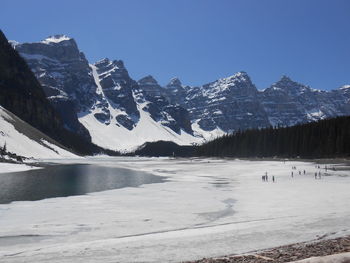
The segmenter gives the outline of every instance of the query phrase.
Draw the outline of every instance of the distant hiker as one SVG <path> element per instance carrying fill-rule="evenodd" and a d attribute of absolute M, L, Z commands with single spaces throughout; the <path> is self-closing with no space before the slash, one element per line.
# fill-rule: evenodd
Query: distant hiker
<path fill-rule="evenodd" d="M 273 175 L 272 178 L 273 182 L 275 182 L 275 177 Z"/>
<path fill-rule="evenodd" d="M 321 179 L 321 172 L 319 172 L 319 179 Z"/>
<path fill-rule="evenodd" d="M 293 178 L 293 170 L 291 173 L 291 177 Z"/>
<path fill-rule="evenodd" d="M 265 181 L 265 176 L 262 176 L 262 181 Z"/>
<path fill-rule="evenodd" d="M 315 179 L 317 179 L 317 172 L 315 172 Z"/>
<path fill-rule="evenodd" d="M 303 172 L 304 176 L 306 172 L 304 169 Z"/>

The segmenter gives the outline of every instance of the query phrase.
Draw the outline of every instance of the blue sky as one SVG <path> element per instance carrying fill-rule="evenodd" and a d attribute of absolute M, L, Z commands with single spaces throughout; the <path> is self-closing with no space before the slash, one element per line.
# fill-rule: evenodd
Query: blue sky
<path fill-rule="evenodd" d="M 185 85 L 200 85 L 245 70 L 259 89 L 265 88 L 277 80 L 284 74 L 297 81 L 319 89 L 333 89 L 345 84 L 350 84 L 350 1 L 346 0 L 168 0 L 101 0 L 97 1 L 63 0 L 57 1 L 39 0 L 25 1 L 1 0 L 0 25 L 7 37 L 20 42 L 35 42 L 55 34 L 65 34 L 74 38 L 91 63 L 105 57 L 123 60 L 131 76 L 136 80 L 151 73 L 161 84 L 166 84 L 171 77 L 178 76 Z"/>

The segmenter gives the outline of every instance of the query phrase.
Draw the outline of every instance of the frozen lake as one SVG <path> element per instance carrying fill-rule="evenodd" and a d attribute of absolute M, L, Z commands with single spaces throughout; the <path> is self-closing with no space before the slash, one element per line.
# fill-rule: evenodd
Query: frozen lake
<path fill-rule="evenodd" d="M 310 162 L 252 161 L 205 159 L 111 158 L 94 158 L 78 161 L 107 168 L 121 168 L 166 177 L 166 182 L 153 184 L 143 184 L 138 187 L 127 187 L 82 195 L 46 199 L 37 201 L 23 201 L 0 205 L 0 262 L 174 262 L 235 253 L 239 253 L 312 239 L 350 234 L 350 172 L 336 167 L 336 171 L 320 169 Z M 270 179 L 274 176 L 277 182 L 262 182 L 261 177 L 266 171 Z M 315 179 L 315 172 L 321 173 L 321 179 Z M 75 160 L 66 160 L 65 163 L 72 164 Z"/>
<path fill-rule="evenodd" d="M 37 169 L 19 172 L 3 173 L 0 176 L 0 204 L 8 203 L 14 201 L 32 201 L 55 197 L 63 197 L 77 195 L 127 187 L 137 187 L 143 184 L 152 183 L 159 183 L 164 181 L 164 178 L 147 173 L 128 169 L 102 166 L 95 164 L 67 164 L 65 165 L 46 165 L 44 169 Z"/>

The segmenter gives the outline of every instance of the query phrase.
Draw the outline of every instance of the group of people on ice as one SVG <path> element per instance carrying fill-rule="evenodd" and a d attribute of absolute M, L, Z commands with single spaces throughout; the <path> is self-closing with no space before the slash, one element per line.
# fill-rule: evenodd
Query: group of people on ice
<path fill-rule="evenodd" d="M 262 181 L 264 182 L 268 182 L 268 176 L 267 172 L 264 173 L 266 174 L 262 176 Z M 275 178 L 276 177 L 272 176 L 272 182 L 275 182 Z"/>
<path fill-rule="evenodd" d="M 318 172 L 316 171 L 314 175 L 315 179 L 321 179 L 322 174 L 320 170 Z M 265 175 L 262 176 L 262 181 L 264 182 L 268 182 L 269 179 L 268 174 L 269 173 L 265 172 Z M 306 170 L 299 170 L 298 173 L 295 171 L 295 174 L 304 175 L 306 175 Z M 327 173 L 328 168 L 330 170 L 336 171 L 335 167 L 327 167 L 326 164 L 324 168 Z M 316 165 L 315 168 L 318 169 L 324 169 L 320 167 L 320 165 Z M 292 166 L 292 170 L 298 170 L 296 166 Z M 291 171 L 291 176 L 293 179 L 294 175 L 294 171 Z M 272 176 L 272 182 L 275 182 L 275 176 Z"/>

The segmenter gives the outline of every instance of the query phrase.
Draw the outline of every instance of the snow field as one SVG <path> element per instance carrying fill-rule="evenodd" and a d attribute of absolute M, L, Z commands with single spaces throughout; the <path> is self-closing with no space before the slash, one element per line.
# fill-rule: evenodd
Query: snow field
<path fill-rule="evenodd" d="M 133 262 L 177 262 L 205 257 L 239 253 L 302 241 L 311 240 L 324 235 L 331 236 L 350 234 L 349 210 L 348 205 L 350 199 L 349 186 L 350 182 L 349 171 L 329 171 L 331 175 L 315 180 L 313 174 L 316 169 L 314 163 L 298 162 L 226 160 L 210 159 L 125 158 L 100 158 L 87 159 L 79 161 L 94 164 L 134 169 L 168 177 L 165 183 L 144 185 L 137 188 L 126 188 L 73 197 L 48 199 L 34 202 L 16 202 L 0 206 L 0 262 L 22 262 L 26 260 L 34 262 Z M 306 170 L 307 174 L 290 176 L 292 166 L 297 166 L 297 170 Z M 275 176 L 276 182 L 262 182 L 261 177 L 266 171 L 270 177 Z M 75 161 L 63 160 L 67 163 Z"/>
<path fill-rule="evenodd" d="M 0 147 L 3 147 L 6 143 L 6 148 L 8 152 L 16 153 L 18 155 L 30 158 L 62 158 L 77 157 L 77 156 L 41 138 L 41 143 L 40 143 L 30 138 L 26 135 L 18 131 L 14 125 L 14 123 L 22 122 L 18 118 L 14 119 L 4 108 L 0 107 Z M 25 125 L 29 127 L 29 125 L 23 122 Z"/>

